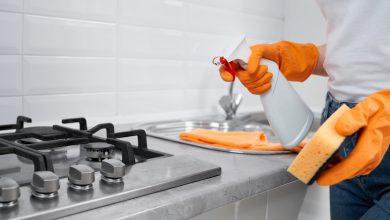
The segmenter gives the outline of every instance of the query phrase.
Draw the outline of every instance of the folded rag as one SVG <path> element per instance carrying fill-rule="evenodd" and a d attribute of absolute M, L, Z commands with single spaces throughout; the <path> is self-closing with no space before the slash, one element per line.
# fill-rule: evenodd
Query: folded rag
<path fill-rule="evenodd" d="M 262 151 L 290 151 L 298 153 L 302 148 L 306 142 L 306 141 L 303 142 L 296 147 L 292 149 L 287 149 L 279 144 L 275 143 L 268 143 L 266 135 L 262 132 L 226 132 L 204 129 L 196 129 L 188 132 L 184 132 L 179 135 L 180 139 L 192 142 L 226 148 L 233 149 L 245 150 Z"/>

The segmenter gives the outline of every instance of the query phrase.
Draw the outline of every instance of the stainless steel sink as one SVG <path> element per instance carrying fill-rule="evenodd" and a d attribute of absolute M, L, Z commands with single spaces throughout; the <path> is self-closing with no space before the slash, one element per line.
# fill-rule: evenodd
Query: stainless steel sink
<path fill-rule="evenodd" d="M 179 139 L 179 134 L 182 132 L 187 132 L 199 128 L 221 131 L 263 131 L 267 136 L 269 141 L 275 143 L 279 142 L 278 138 L 274 134 L 265 116 L 264 112 L 257 112 L 241 115 L 239 115 L 233 119 L 228 121 L 224 120 L 225 117 L 221 115 L 215 115 L 196 118 L 185 120 L 175 120 L 146 123 L 137 125 L 138 128 L 144 129 L 149 136 L 151 136 L 163 139 L 187 144 L 200 147 L 214 150 L 225 151 L 236 153 L 255 154 L 265 154 L 286 153 L 284 152 L 264 151 L 234 150 L 190 142 Z M 319 128 L 319 118 L 317 115 L 311 129 L 311 133 Z"/>

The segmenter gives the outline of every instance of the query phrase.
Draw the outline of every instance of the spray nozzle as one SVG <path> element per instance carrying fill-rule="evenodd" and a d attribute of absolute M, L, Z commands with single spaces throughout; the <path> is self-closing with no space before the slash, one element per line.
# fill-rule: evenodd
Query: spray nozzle
<path fill-rule="evenodd" d="M 212 61 L 213 64 L 217 66 L 223 65 L 226 70 L 233 76 L 233 80 L 235 80 L 235 74 L 236 76 L 235 68 L 234 68 L 236 64 L 232 61 L 228 61 L 222 56 L 218 56 L 220 57 L 214 57 Z"/>

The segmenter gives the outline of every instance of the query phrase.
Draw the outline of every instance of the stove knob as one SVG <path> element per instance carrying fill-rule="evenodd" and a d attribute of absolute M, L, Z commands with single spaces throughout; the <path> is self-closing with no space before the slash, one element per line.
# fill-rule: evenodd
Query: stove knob
<path fill-rule="evenodd" d="M 122 178 L 125 174 L 125 164 L 120 161 L 121 160 L 115 159 L 107 159 L 102 161 L 101 168 L 102 180 L 103 180 L 110 183 L 118 182 L 122 182 Z"/>
<path fill-rule="evenodd" d="M 17 204 L 17 201 L 20 196 L 20 191 L 19 184 L 14 180 L 10 178 L 5 177 L 1 177 L 0 180 L 0 207 L 9 207 L 13 206 Z"/>
<path fill-rule="evenodd" d="M 94 182 L 95 178 L 95 174 L 94 169 L 86 165 L 80 164 L 78 165 L 72 165 L 69 170 L 68 177 L 68 179 L 70 183 L 70 187 L 77 190 L 87 190 L 91 188 L 92 188 L 92 183 Z"/>
<path fill-rule="evenodd" d="M 59 177 L 57 175 L 50 171 L 36 171 L 38 172 L 34 172 L 33 177 L 31 184 L 32 191 L 32 195 L 39 198 L 51 198 L 57 196 L 57 192 L 60 187 L 59 181 Z"/>

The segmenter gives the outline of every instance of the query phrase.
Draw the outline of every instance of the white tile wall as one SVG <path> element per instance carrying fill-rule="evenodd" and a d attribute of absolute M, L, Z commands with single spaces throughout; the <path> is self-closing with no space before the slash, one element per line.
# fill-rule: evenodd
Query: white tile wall
<path fill-rule="evenodd" d="M 187 79 L 189 79 L 188 88 L 195 89 L 218 88 L 227 88 L 229 84 L 222 81 L 218 73 L 217 72 L 218 67 L 211 65 L 210 66 L 210 62 L 204 61 L 205 62 L 197 61 L 190 61 L 186 63 L 187 72 L 188 74 Z"/>
<path fill-rule="evenodd" d="M 118 21 L 121 23 L 133 25 L 152 27 L 160 28 L 183 29 L 185 26 L 185 3 L 181 0 L 164 0 L 166 1 L 156 0 L 140 1 L 118 0 Z"/>
<path fill-rule="evenodd" d="M 135 114 L 141 113 L 146 114 L 160 113 L 164 111 L 174 112 L 178 112 L 186 110 L 186 100 L 187 98 L 184 92 L 179 92 L 176 90 L 161 90 L 157 92 L 155 91 L 139 91 L 123 93 L 118 93 L 118 110 L 120 115 Z"/>
<path fill-rule="evenodd" d="M 19 55 L 0 55 L 0 96 L 12 96 L 21 95 L 22 93 L 22 75 L 21 68 L 22 70 L 21 61 L 21 56 Z"/>
<path fill-rule="evenodd" d="M 218 34 L 235 36 L 239 33 L 244 33 L 249 37 L 271 40 L 281 39 L 282 35 L 283 23 L 282 19 L 270 17 L 254 15 L 217 8 L 213 8 L 194 4 L 190 4 L 188 10 L 188 30 L 195 32 L 208 33 L 218 33 Z"/>
<path fill-rule="evenodd" d="M 225 89 L 211 88 L 213 89 L 197 89 L 187 90 L 185 94 L 186 98 L 186 106 L 192 109 L 211 109 L 215 112 L 216 112 L 220 109 L 218 103 L 219 98 L 222 96 L 227 94 L 227 88 Z"/>
<path fill-rule="evenodd" d="M 0 54 L 20 54 L 21 50 L 22 28 L 22 15 L 18 13 L 17 13 L 0 12 L 0 31 L 1 35 L 0 42 Z"/>
<path fill-rule="evenodd" d="M 201 5 L 210 7 L 226 9 L 240 12 L 248 14 L 252 14 L 257 16 L 261 15 L 269 17 L 283 18 L 284 14 L 283 10 L 280 9 L 284 7 L 285 0 L 275 0 L 271 1 L 267 0 L 239 0 L 241 1 L 233 0 L 212 0 L 214 1 L 206 0 L 187 0 L 188 2 Z"/>
<path fill-rule="evenodd" d="M 199 109 L 210 109 L 217 111 L 218 100 L 220 96 L 224 95 L 226 91 L 225 89 L 211 89 L 195 90 L 188 89 L 190 90 L 174 90 L 140 91 L 122 93 L 118 93 L 118 110 L 120 115 L 149 114 L 168 112 L 179 112 Z M 144 101 L 148 99 L 148 103 Z"/>
<path fill-rule="evenodd" d="M 232 38 L 245 33 L 252 42 L 278 41 L 283 37 L 283 0 L 218 0 L 214 1 L 196 0 L 150 0 L 146 1 L 112 0 L 0 0 L 0 123 L 9 120 L 13 123 L 15 115 L 22 114 L 33 117 L 34 121 L 57 120 L 62 117 L 87 116 L 93 117 L 120 116 L 131 114 L 147 114 L 205 110 L 210 111 L 220 111 L 218 104 L 219 97 L 226 93 L 228 85 L 220 80 L 217 68 L 211 65 L 211 58 L 219 54 Z M 245 93 L 243 108 L 257 108 L 260 104 L 258 98 Z M 245 91 L 236 84 L 238 91 Z"/>
<path fill-rule="evenodd" d="M 3 123 L 15 123 L 16 121 L 16 116 L 22 114 L 23 110 L 22 109 L 22 98 L 20 97 L 0 97 L 0 108 L 1 112 L 0 117 L 0 121 Z"/>
<path fill-rule="evenodd" d="M 110 0 L 24 0 L 24 10 L 26 13 L 40 15 L 59 17 L 71 18 L 102 21 L 107 21 L 114 22 L 116 18 L 116 1 Z"/>
<path fill-rule="evenodd" d="M 118 90 L 121 91 L 152 90 L 169 89 L 183 89 L 188 88 L 187 75 L 184 61 L 174 60 L 139 59 L 118 59 Z"/>
<path fill-rule="evenodd" d="M 295 1 L 286 1 L 285 8 L 284 37 L 286 40 L 305 43 L 310 42 L 319 45 L 323 44 L 326 40 L 326 34 L 325 36 L 326 26 L 325 21 L 319 8 L 316 1 L 308 0 L 297 0 Z M 294 84 L 294 86 L 298 92 L 311 107 L 319 110 L 323 108 L 327 89 L 327 77 L 312 76 L 304 83 L 300 83 Z"/>
<path fill-rule="evenodd" d="M 33 55 L 54 55 L 77 56 L 97 56 L 108 57 L 115 56 L 115 25 L 112 24 L 77 20 L 60 18 L 47 17 L 31 15 L 24 15 L 24 27 L 23 50 L 24 54 Z"/>
<path fill-rule="evenodd" d="M 188 46 L 187 55 L 189 60 L 195 60 L 202 61 L 210 63 L 210 58 L 218 55 L 222 53 L 224 48 L 231 41 L 235 38 L 231 36 L 202 33 L 197 33 L 193 32 L 188 34 L 187 38 L 188 40 Z"/>
<path fill-rule="evenodd" d="M 24 56 L 23 61 L 23 67 L 24 73 L 23 82 L 25 95 L 40 95 L 51 94 L 74 93 L 99 92 L 115 92 L 116 82 L 116 62 L 114 58 L 69 57 L 49 56 Z"/>
<path fill-rule="evenodd" d="M 3 11 L 21 12 L 23 9 L 23 0 L 0 0 L 0 10 Z"/>
<path fill-rule="evenodd" d="M 54 119 L 76 117 L 106 117 L 115 114 L 116 110 L 115 97 L 115 93 L 98 93 L 94 94 L 81 94 L 59 95 L 30 96 L 24 96 L 23 100 L 24 104 L 24 108 L 23 113 L 31 117 L 36 121 L 40 121 L 50 119 Z"/>
<path fill-rule="evenodd" d="M 185 35 L 183 31 L 181 31 L 170 29 L 155 28 L 131 26 L 127 25 L 118 25 L 118 56 L 132 58 L 142 58 L 146 59 L 150 58 L 155 59 L 167 59 L 182 60 L 185 56 L 187 48 Z"/>

